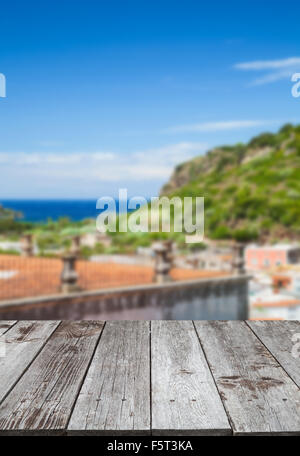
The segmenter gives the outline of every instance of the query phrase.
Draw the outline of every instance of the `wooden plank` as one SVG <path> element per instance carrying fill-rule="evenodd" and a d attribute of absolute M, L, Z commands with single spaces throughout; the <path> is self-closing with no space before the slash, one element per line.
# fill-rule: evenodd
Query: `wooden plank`
<path fill-rule="evenodd" d="M 0 336 L 7 332 L 16 322 L 17 321 L 7 321 L 3 320 L 1 321 L 0 322 Z"/>
<path fill-rule="evenodd" d="M 193 321 L 152 321 L 151 341 L 152 389 L 152 426 L 154 435 L 176 435 L 231 434 L 231 429 L 226 414 L 210 371 L 206 361 L 193 325 Z"/>
<path fill-rule="evenodd" d="M 240 321 L 199 321 L 195 323 L 197 331 L 229 417 L 235 434 L 287 434 L 300 433 L 300 394 L 299 389 L 281 367 L 278 363 L 245 323 Z"/>
<path fill-rule="evenodd" d="M 249 321 L 247 323 L 267 348 L 273 355 L 298 386 L 300 388 L 300 321 Z"/>
<path fill-rule="evenodd" d="M 149 329 L 150 323 L 146 321 L 113 321 L 107 322 L 77 401 L 67 430 L 72 434 L 89 433 L 104 435 L 129 435 L 150 434 L 150 334 Z"/>
<path fill-rule="evenodd" d="M 86 321 L 80 322 L 64 321 L 52 335 L 48 342 L 8 396 L 0 406 L 0 434 L 21 434 L 60 433 L 66 428 L 71 411 L 78 394 L 87 369 L 103 327 L 103 322 L 98 321 L 92 322 Z"/>
<path fill-rule="evenodd" d="M 0 338 L 0 341 L 4 339 L 5 343 L 5 356 L 0 358 L 0 402 L 2 401 L 43 347 L 53 332 L 60 323 L 56 321 L 21 321 L 17 323 L 7 332 Z"/>

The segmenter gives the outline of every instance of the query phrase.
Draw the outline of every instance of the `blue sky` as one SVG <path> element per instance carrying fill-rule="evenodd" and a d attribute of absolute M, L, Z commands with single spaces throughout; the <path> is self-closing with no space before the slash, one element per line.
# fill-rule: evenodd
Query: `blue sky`
<path fill-rule="evenodd" d="M 155 196 L 175 165 L 216 145 L 249 140 L 252 136 L 266 130 L 274 131 L 286 121 L 300 122 L 300 101 L 291 96 L 291 74 L 300 70 L 299 29 L 300 6 L 298 1 L 217 1 L 213 2 L 149 0 L 129 1 L 19 1 L 1 3 L 0 72 L 6 76 L 7 98 L 0 98 L 0 198 L 98 198 L 104 195 L 116 195 L 120 187 L 126 187 L 131 195 Z"/>

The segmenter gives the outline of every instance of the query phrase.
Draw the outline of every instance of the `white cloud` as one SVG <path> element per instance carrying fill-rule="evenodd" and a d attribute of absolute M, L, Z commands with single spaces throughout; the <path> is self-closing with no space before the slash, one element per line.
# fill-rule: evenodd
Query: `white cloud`
<path fill-rule="evenodd" d="M 165 145 L 161 147 L 148 149 L 143 151 L 135 152 L 132 156 L 132 164 L 130 165 L 130 169 L 127 170 L 133 179 L 167 179 L 170 175 L 176 165 L 188 160 L 197 155 L 199 155 L 208 149 L 208 144 L 196 142 L 181 142 L 181 143 Z"/>
<path fill-rule="evenodd" d="M 289 58 L 276 60 L 259 60 L 250 62 L 238 63 L 234 65 L 234 68 L 238 70 L 249 71 L 269 71 L 262 76 L 255 79 L 251 81 L 250 85 L 263 85 L 290 78 L 292 74 L 300 69 L 300 57 L 293 57 Z"/>
<path fill-rule="evenodd" d="M 271 83 L 286 79 L 290 79 L 292 75 L 295 71 L 294 70 L 290 70 L 288 71 L 284 71 L 269 73 L 261 77 L 257 78 L 252 81 L 250 85 L 253 86 L 262 85 Z"/>
<path fill-rule="evenodd" d="M 107 160 L 113 160 L 115 158 L 115 154 L 110 152 L 95 152 L 97 153 L 93 153 L 92 156 L 93 159 L 98 161 Z"/>
<path fill-rule="evenodd" d="M 204 143 L 183 142 L 145 150 L 135 151 L 127 154 L 123 153 L 116 153 L 107 151 L 63 153 L 48 153 L 38 152 L 28 153 L 20 152 L 10 153 L 0 152 L 1 174 L 1 193 L 7 195 L 26 195 L 43 197 L 62 191 L 57 189 L 64 189 L 67 195 L 90 194 L 98 191 L 102 183 L 102 188 L 107 188 L 111 184 L 118 185 L 128 185 L 132 182 L 143 184 L 143 182 L 155 182 L 160 186 L 171 174 L 175 166 L 180 163 L 204 152 L 209 147 Z"/>
<path fill-rule="evenodd" d="M 168 128 L 163 131 L 166 133 L 176 133 L 199 132 L 213 132 L 229 130 L 248 128 L 269 125 L 273 123 L 273 121 L 257 120 L 235 120 L 231 121 L 227 121 L 209 122 L 193 124 L 185 125 L 181 125 Z"/>
<path fill-rule="evenodd" d="M 300 66 L 300 57 L 291 57 L 293 58 L 289 58 L 278 60 L 261 60 L 249 62 L 235 64 L 234 66 L 236 69 L 245 70 L 256 70 L 275 69 L 279 69 L 296 66 L 294 65 Z"/>
<path fill-rule="evenodd" d="M 106 152 L 84 153 L 62 153 L 64 154 L 52 153 L 48 154 L 42 153 L 26 153 L 22 152 L 12 153 L 0 153 L 0 163 L 5 164 L 10 164 L 12 163 L 16 166 L 20 165 L 24 166 L 39 165 L 47 166 L 54 165 L 59 165 L 84 164 L 86 161 L 91 162 L 106 161 L 110 161 L 114 159 L 114 154 Z"/>
<path fill-rule="evenodd" d="M 130 177 L 130 179 L 139 180 L 167 179 L 169 176 L 173 168 L 167 165 L 154 165 L 156 164 L 149 165 L 149 163 L 145 165 L 142 163 L 137 163 L 127 168 L 127 172 Z"/>
<path fill-rule="evenodd" d="M 189 159 L 190 157 L 203 152 L 209 147 L 206 143 L 192 142 L 180 142 L 180 143 L 168 145 L 157 148 L 148 149 L 144 151 L 135 153 L 134 157 L 145 162 L 150 161 L 148 160 L 157 162 L 157 160 L 170 164 L 176 164 L 181 161 L 181 162 Z"/>

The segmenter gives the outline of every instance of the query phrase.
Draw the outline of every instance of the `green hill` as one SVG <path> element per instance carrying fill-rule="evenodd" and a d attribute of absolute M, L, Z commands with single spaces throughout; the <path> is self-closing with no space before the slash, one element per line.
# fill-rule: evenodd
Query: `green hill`
<path fill-rule="evenodd" d="M 295 240 L 299 239 L 300 231 L 300 127 L 287 124 L 280 129 L 276 134 L 264 133 L 252 139 L 249 143 L 218 147 L 207 152 L 207 154 L 177 166 L 169 182 L 163 187 L 161 194 L 171 196 L 205 196 L 205 235 L 213 239 L 237 239 L 242 240 L 259 239 L 263 241 L 273 241 L 285 239 Z"/>

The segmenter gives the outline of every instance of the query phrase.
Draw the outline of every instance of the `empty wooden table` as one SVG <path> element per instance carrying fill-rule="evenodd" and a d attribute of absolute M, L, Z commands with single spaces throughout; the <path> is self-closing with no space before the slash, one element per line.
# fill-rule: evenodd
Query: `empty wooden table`
<path fill-rule="evenodd" d="M 93 435 L 241 435 L 300 434 L 300 322 L 296 321 L 120 321 L 1 321 L 0 326 L 0 435 L 48 434 Z"/>

